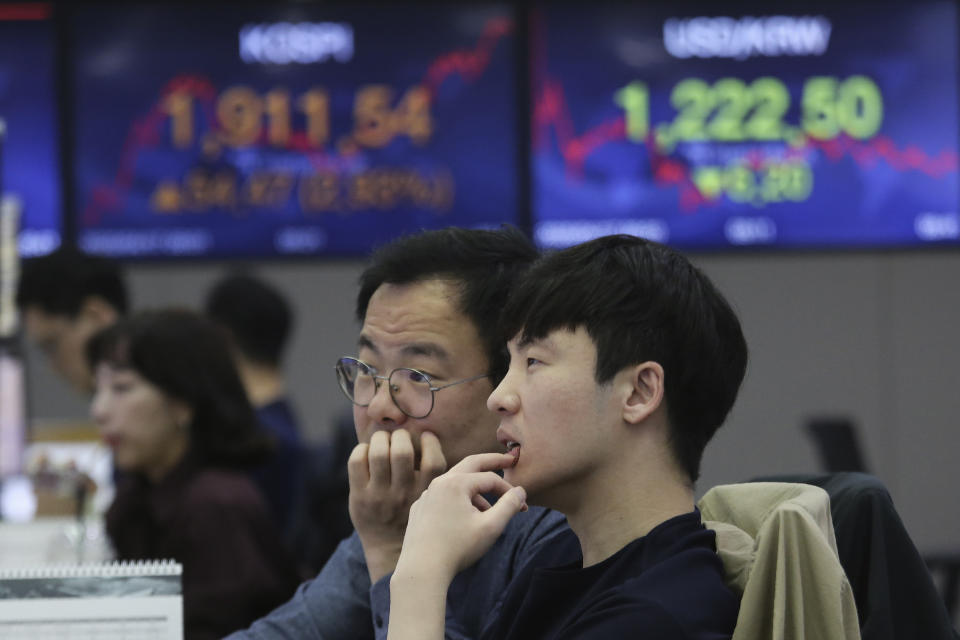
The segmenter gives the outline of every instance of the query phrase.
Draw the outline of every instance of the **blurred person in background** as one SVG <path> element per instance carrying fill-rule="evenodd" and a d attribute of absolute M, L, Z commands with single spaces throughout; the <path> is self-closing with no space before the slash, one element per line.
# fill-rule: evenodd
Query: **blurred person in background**
<path fill-rule="evenodd" d="M 287 300 L 277 289 L 262 280 L 247 274 L 237 273 L 227 276 L 216 282 L 207 294 L 204 306 L 205 315 L 224 330 L 243 386 L 260 422 L 274 441 L 274 453 L 270 460 L 254 471 L 254 478 L 271 508 L 282 532 L 288 534 L 293 518 L 293 511 L 303 483 L 304 446 L 296 415 L 287 394 L 287 388 L 282 366 L 284 350 L 293 325 L 293 313 Z"/>
<path fill-rule="evenodd" d="M 193 639 L 217 638 L 242 627 L 288 598 L 296 587 L 298 577 L 263 498 L 245 471 L 269 455 L 269 444 L 248 401 L 222 333 L 204 317 L 187 311 L 164 310 L 139 313 L 93 335 L 87 346 L 88 363 L 95 376 L 95 393 L 90 412 L 114 458 L 114 464 L 124 472 L 106 517 L 107 531 L 119 560 L 174 559 L 182 563 L 185 638 Z"/>
<path fill-rule="evenodd" d="M 295 322 L 294 310 L 281 291 L 262 279 L 240 271 L 225 276 L 211 286 L 204 303 L 204 313 L 225 332 L 241 379 L 259 420 L 275 443 L 275 453 L 265 464 L 253 470 L 252 476 L 272 509 L 284 538 L 305 577 L 314 575 L 321 569 L 340 541 L 351 534 L 353 529 L 347 506 L 349 488 L 345 464 L 356 441 L 351 421 L 338 421 L 332 434 L 321 442 L 311 445 L 304 440 L 297 415 L 287 392 L 287 381 L 283 369 L 283 356 Z"/>
<path fill-rule="evenodd" d="M 25 261 L 19 283 L 16 300 L 28 339 L 41 350 L 54 370 L 75 389 L 85 395 L 94 391 L 94 380 L 85 357 L 85 343 L 97 331 L 114 323 L 128 311 L 128 298 L 126 288 L 119 265 L 112 260 L 87 254 L 72 248 L 60 248 L 50 254 Z"/>

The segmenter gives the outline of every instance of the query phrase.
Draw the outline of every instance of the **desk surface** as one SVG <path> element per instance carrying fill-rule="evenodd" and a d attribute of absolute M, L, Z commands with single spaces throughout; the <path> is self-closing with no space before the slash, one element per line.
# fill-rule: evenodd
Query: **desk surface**
<path fill-rule="evenodd" d="M 68 564 L 103 562 L 109 560 L 111 555 L 104 531 L 102 519 L 97 517 L 87 517 L 84 528 L 73 518 L 49 517 L 22 523 L 0 523 L 0 569 Z"/>

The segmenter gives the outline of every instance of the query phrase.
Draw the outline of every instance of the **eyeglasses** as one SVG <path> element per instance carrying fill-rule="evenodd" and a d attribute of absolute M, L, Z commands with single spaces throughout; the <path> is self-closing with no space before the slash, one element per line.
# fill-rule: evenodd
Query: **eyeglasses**
<path fill-rule="evenodd" d="M 487 377 L 488 373 L 456 381 L 440 386 L 434 386 L 428 374 L 412 368 L 396 368 L 387 376 L 377 375 L 376 369 L 360 360 L 350 357 L 341 357 L 336 364 L 335 368 L 340 388 L 352 403 L 362 407 L 368 406 L 372 401 L 382 381 L 387 381 L 390 395 L 395 405 L 407 416 L 413 418 L 424 418 L 430 414 L 434 405 L 434 392 L 453 386 Z"/>

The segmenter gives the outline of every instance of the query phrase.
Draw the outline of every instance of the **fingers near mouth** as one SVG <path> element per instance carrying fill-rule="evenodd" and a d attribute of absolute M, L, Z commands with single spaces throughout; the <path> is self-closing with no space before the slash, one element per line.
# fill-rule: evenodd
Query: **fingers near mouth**
<path fill-rule="evenodd" d="M 516 467 L 519 461 L 521 445 L 515 442 L 511 442 L 507 444 L 508 448 L 507 454 L 513 456 L 513 462 L 509 467 Z"/>

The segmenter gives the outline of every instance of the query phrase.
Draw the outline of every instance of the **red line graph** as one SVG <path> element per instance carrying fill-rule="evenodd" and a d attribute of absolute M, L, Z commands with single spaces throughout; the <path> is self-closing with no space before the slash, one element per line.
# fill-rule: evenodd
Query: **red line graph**
<path fill-rule="evenodd" d="M 485 72 L 489 65 L 492 54 L 499 41 L 506 36 L 512 33 L 514 26 L 512 19 L 503 17 L 489 20 L 486 24 L 475 48 L 471 50 L 462 50 L 450 52 L 439 56 L 429 66 L 423 84 L 431 91 L 431 96 L 435 96 L 438 88 L 448 78 L 454 74 L 460 74 L 468 81 L 475 81 Z"/>
<path fill-rule="evenodd" d="M 550 131 L 553 135 L 570 177 L 581 176 L 585 161 L 590 154 L 607 144 L 626 140 L 625 117 L 619 116 L 594 126 L 581 133 L 576 133 L 563 86 L 554 79 L 544 76 L 539 93 L 534 101 L 533 133 L 535 149 L 541 149 L 550 144 Z M 808 137 L 802 146 L 790 150 L 788 156 L 799 157 L 810 149 L 820 150 L 829 161 L 838 162 L 848 156 L 862 167 L 871 168 L 882 160 L 897 171 L 919 171 L 935 179 L 956 171 L 960 165 L 960 155 L 954 150 L 944 150 L 932 157 L 914 144 L 901 149 L 888 136 L 878 135 L 863 142 L 842 135 L 831 140 L 818 140 Z M 692 181 L 689 166 L 684 162 L 659 152 L 651 134 L 643 144 L 652 168 L 654 180 L 660 184 L 679 187 L 681 208 L 687 211 L 707 202 Z M 754 164 L 762 163 L 762 158 L 754 158 Z"/>
<path fill-rule="evenodd" d="M 160 92 L 160 97 L 145 115 L 136 119 L 130 126 L 122 146 L 118 166 L 112 184 L 94 186 L 81 216 L 86 225 L 97 225 L 105 210 L 117 208 L 129 192 L 135 177 L 135 168 L 142 152 L 161 145 L 164 127 L 169 115 L 164 109 L 164 105 L 170 95 L 176 92 L 186 93 L 197 101 L 210 129 L 215 132 L 219 126 L 215 113 L 216 87 L 208 78 L 198 74 L 180 74 L 171 79 Z M 513 32 L 514 24 L 512 18 L 500 17 L 488 20 L 475 46 L 471 49 L 461 49 L 440 54 L 428 66 L 421 84 L 429 89 L 431 100 L 435 99 L 439 87 L 452 75 L 460 75 L 468 82 L 475 82 L 488 68 L 494 51 L 501 40 Z M 294 131 L 285 147 L 289 151 L 304 152 L 313 161 L 326 155 L 327 151 L 313 147 L 304 131 Z M 258 145 L 266 142 L 266 132 L 262 132 Z"/>
<path fill-rule="evenodd" d="M 620 116 L 597 125 L 581 134 L 576 134 L 563 87 L 559 82 L 548 78 L 543 81 L 541 92 L 534 102 L 533 127 L 535 149 L 543 149 L 550 144 L 550 129 L 554 131 L 557 146 L 564 160 L 569 174 L 573 177 L 581 175 L 584 163 L 589 155 L 606 144 L 626 139 L 625 117 Z M 681 206 L 686 210 L 697 207 L 706 201 L 693 182 L 688 167 L 682 162 L 654 151 L 656 147 L 652 139 L 648 139 L 644 147 L 647 151 L 654 179 L 659 184 L 666 186 L 677 186 L 680 191 Z"/>
<path fill-rule="evenodd" d="M 81 217 L 86 224 L 95 224 L 99 221 L 104 210 L 117 207 L 131 187 L 135 174 L 135 167 L 142 150 L 158 146 L 161 142 L 163 124 L 169 116 L 162 108 L 166 100 L 174 92 L 184 92 L 198 100 L 202 110 L 210 123 L 215 121 L 213 116 L 216 91 L 212 83 L 203 76 L 186 74 L 177 76 L 170 80 L 162 90 L 160 99 L 154 104 L 146 115 L 135 120 L 130 127 L 122 147 L 117 171 L 112 185 L 97 185 L 92 189 L 90 198 Z"/>

